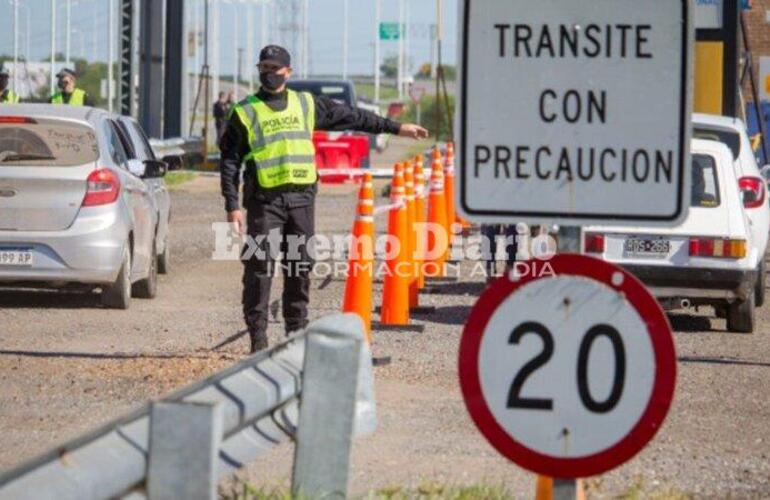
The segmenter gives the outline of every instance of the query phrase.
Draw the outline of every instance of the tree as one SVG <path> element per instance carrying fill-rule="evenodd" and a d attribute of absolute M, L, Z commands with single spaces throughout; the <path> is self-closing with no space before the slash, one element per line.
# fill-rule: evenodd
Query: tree
<path fill-rule="evenodd" d="M 386 57 L 380 67 L 380 70 L 383 76 L 387 78 L 396 78 L 398 74 L 398 57 L 394 55 Z"/>

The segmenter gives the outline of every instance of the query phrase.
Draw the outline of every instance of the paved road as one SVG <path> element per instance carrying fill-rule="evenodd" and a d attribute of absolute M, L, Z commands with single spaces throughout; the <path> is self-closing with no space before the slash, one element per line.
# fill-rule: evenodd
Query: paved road
<path fill-rule="evenodd" d="M 146 400 L 232 363 L 246 352 L 245 338 L 214 352 L 211 348 L 242 328 L 240 316 L 240 263 L 212 261 L 213 235 L 209 225 L 223 214 L 215 177 L 201 177 L 173 191 L 173 231 L 174 267 L 170 275 L 161 277 L 159 298 L 152 301 L 135 300 L 129 312 L 102 310 L 94 296 L 54 293 L 0 292 L 0 467 L 5 468 L 76 435 Z M 770 498 L 770 374 L 770 308 L 759 311 L 759 331 L 753 335 L 726 334 L 724 321 L 699 316 L 672 315 L 680 364 L 676 397 L 670 417 L 652 445 L 634 460 L 612 473 L 588 482 L 591 492 L 600 497 L 640 490 L 645 493 L 691 493 L 701 497 Z M 376 370 L 380 428 L 374 436 L 356 441 L 351 486 L 356 493 L 396 485 L 417 485 L 428 481 L 505 484 L 520 497 L 531 497 L 534 478 L 500 458 L 477 433 L 463 407 L 456 380 L 457 343 L 465 317 L 483 285 L 480 277 L 465 277 L 462 282 L 445 286 L 446 294 L 423 297 L 423 303 L 437 305 L 437 313 L 424 318 L 425 333 L 376 333 L 374 354 L 392 356 L 393 364 Z M 324 187 L 318 203 L 318 232 L 347 233 L 352 219 L 355 187 Z M 290 475 L 291 447 L 286 445 L 240 474 L 258 484 L 285 484 Z M 343 282 L 324 283 L 320 276 L 312 287 L 312 313 L 315 318 L 338 310 Z M 269 333 L 274 342 L 282 336 L 282 327 L 276 322 Z M 378 301 L 382 285 L 375 285 Z"/>

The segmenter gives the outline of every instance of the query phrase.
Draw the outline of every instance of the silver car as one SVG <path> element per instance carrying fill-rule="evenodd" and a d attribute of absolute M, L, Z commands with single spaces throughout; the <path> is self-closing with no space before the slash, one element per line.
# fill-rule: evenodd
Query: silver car
<path fill-rule="evenodd" d="M 169 193 L 162 176 L 150 178 L 145 177 L 145 181 L 149 188 L 157 211 L 158 221 L 158 226 L 156 234 L 156 244 L 158 273 L 167 274 L 170 268 L 170 252 L 169 229 L 171 206 Z M 126 116 L 118 116 L 117 122 L 121 130 L 125 135 L 130 143 L 127 152 L 129 159 L 129 167 L 141 168 L 144 163 L 158 161 L 146 135 L 140 125 L 134 118 Z M 178 156 L 163 157 L 163 162 L 168 162 L 168 170 L 175 170 L 181 167 L 182 160 Z"/>
<path fill-rule="evenodd" d="M 127 310 L 132 295 L 148 299 L 155 296 L 157 285 L 157 244 L 158 216 L 147 180 L 165 175 L 166 166 L 163 162 L 153 161 L 129 165 L 125 141 L 115 120 L 106 111 L 85 107 L 56 106 L 39 104 L 0 105 L 0 286 L 9 287 L 99 289 L 104 306 Z"/>

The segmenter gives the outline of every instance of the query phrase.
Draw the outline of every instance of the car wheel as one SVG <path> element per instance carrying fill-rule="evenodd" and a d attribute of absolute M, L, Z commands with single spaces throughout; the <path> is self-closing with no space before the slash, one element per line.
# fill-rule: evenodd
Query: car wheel
<path fill-rule="evenodd" d="M 157 256 L 158 263 L 157 261 L 158 272 L 161 274 L 168 274 L 170 269 L 170 252 L 169 250 L 170 246 L 169 239 L 170 238 L 166 237 L 163 253 Z"/>
<path fill-rule="evenodd" d="M 150 299 L 155 298 L 157 291 L 158 259 L 153 257 L 150 261 L 150 268 L 147 277 L 137 282 L 133 287 L 133 295 L 139 298 Z M 153 242 L 151 255 L 156 256 L 156 245 L 154 240 Z"/>
<path fill-rule="evenodd" d="M 758 307 L 762 307 L 765 301 L 766 289 L 766 279 L 767 267 L 766 263 L 763 259 L 759 266 L 757 279 L 755 287 L 755 305 Z"/>
<path fill-rule="evenodd" d="M 130 280 L 131 258 L 128 248 L 126 247 L 121 265 L 121 267 L 115 282 L 108 286 L 103 288 L 101 294 L 101 301 L 104 306 L 113 309 L 118 309 L 125 310 L 129 308 L 131 296 L 131 284 Z"/>
<path fill-rule="evenodd" d="M 745 333 L 753 333 L 755 325 L 755 298 L 754 294 L 749 294 L 746 300 L 732 303 L 728 306 L 727 317 L 727 328 L 729 331 Z"/>

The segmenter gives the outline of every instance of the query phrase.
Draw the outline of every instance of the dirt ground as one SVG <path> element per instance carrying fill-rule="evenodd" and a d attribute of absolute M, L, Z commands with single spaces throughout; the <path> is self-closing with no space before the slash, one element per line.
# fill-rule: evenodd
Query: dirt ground
<path fill-rule="evenodd" d="M 129 311 L 102 310 L 95 296 L 49 292 L 0 291 L 0 468 L 10 467 L 124 412 L 138 404 L 233 363 L 246 353 L 245 337 L 216 351 L 211 348 L 243 328 L 240 309 L 240 262 L 212 260 L 214 241 L 211 223 L 222 219 L 224 213 L 216 176 L 206 174 L 173 190 L 172 274 L 161 276 L 156 300 L 135 300 Z M 679 375 L 674 405 L 662 430 L 643 452 L 617 470 L 588 482 L 590 497 L 611 497 L 638 491 L 644 496 L 685 494 L 706 498 L 770 498 L 770 349 L 770 305 L 758 311 L 758 331 L 752 335 L 726 333 L 724 321 L 713 319 L 706 310 L 697 315 L 671 314 L 679 360 Z M 351 491 L 356 494 L 391 486 L 414 486 L 429 482 L 504 484 L 518 498 L 533 497 L 534 476 L 508 463 L 485 442 L 466 413 L 458 387 L 456 361 L 458 341 L 465 318 L 483 286 L 481 276 L 445 286 L 446 294 L 422 296 L 422 303 L 438 307 L 436 313 L 415 319 L 426 326 L 424 333 L 376 332 L 373 348 L 376 356 L 391 356 L 392 364 L 375 369 L 379 422 L 377 433 L 355 441 L 351 474 Z M 323 187 L 317 206 L 317 232 L 347 234 L 355 206 L 355 186 Z M 285 444 L 238 474 L 257 485 L 286 485 L 291 472 L 292 447 Z M 339 310 L 344 283 L 318 279 L 312 286 L 311 314 L 314 319 Z M 269 334 L 273 342 L 283 337 L 282 324 L 273 322 Z M 272 298 L 280 297 L 280 280 L 275 280 Z M 375 301 L 379 303 L 381 284 L 375 284 Z M 385 219 L 378 218 L 378 229 L 384 229 Z"/>

